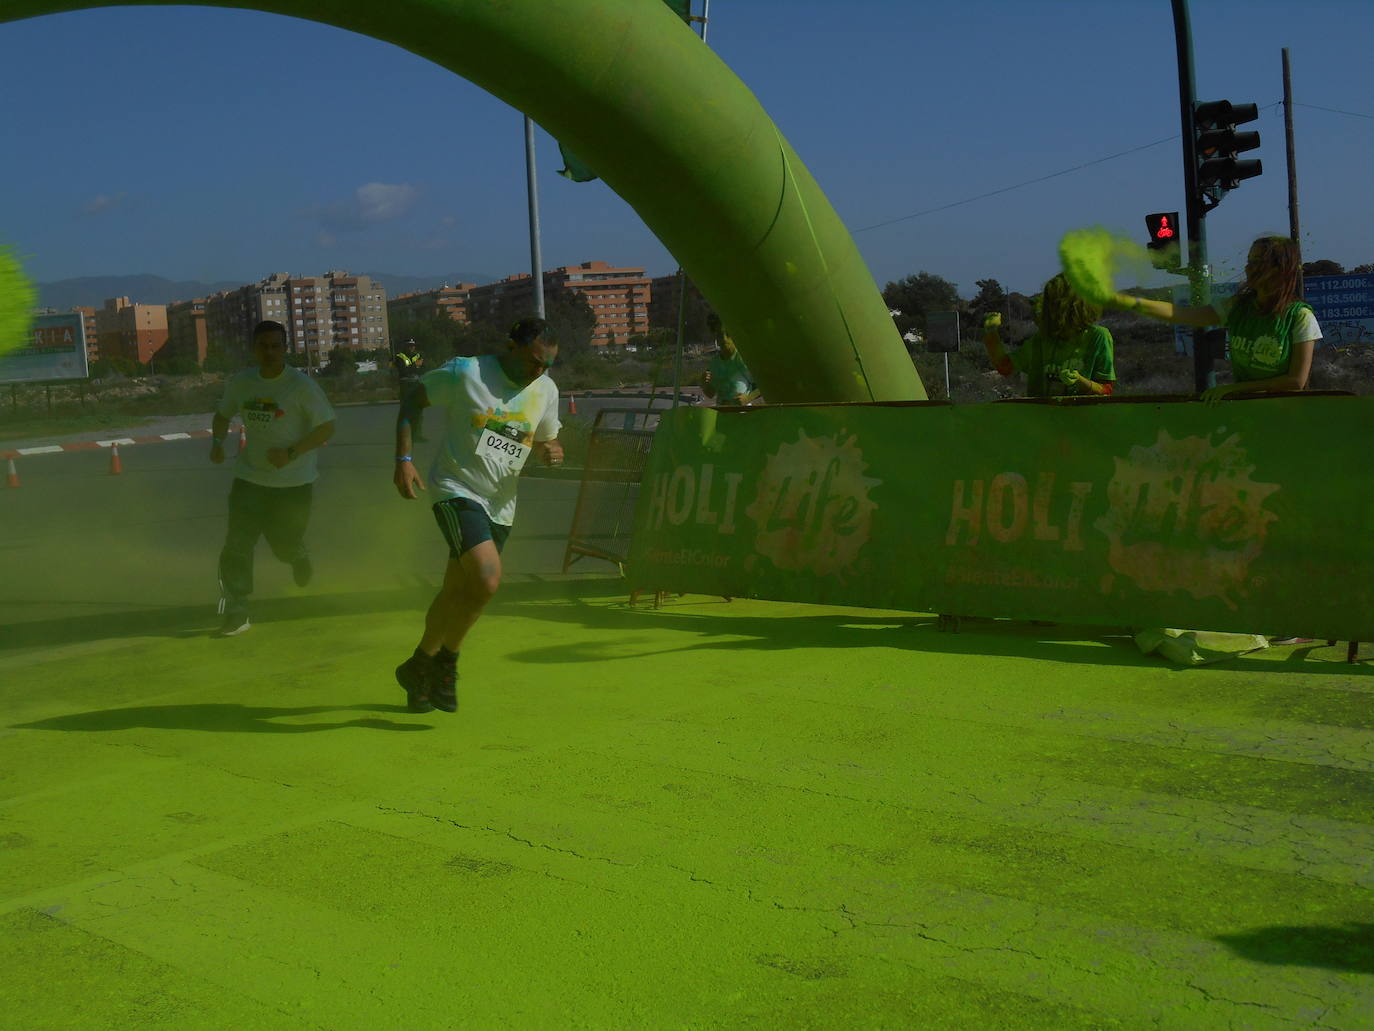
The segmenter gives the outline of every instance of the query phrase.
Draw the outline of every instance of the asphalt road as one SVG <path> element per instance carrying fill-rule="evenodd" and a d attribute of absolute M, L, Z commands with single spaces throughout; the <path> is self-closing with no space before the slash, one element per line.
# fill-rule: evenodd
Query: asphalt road
<path fill-rule="evenodd" d="M 40 455 L 20 459 L 21 487 L 0 490 L 0 624 L 151 604 L 213 608 L 216 598 L 215 562 L 223 537 L 233 455 L 220 467 L 210 464 L 206 439 L 121 447 L 122 475 L 111 475 L 109 450 Z M 400 499 L 391 482 L 393 405 L 339 408 L 337 436 L 321 452 L 309 541 L 316 557 L 316 578 L 309 592 L 351 591 L 438 583 L 446 551 L 426 502 Z M 505 553 L 508 576 L 558 574 L 579 488 L 578 480 L 525 477 L 516 523 Z M 290 581 L 289 571 L 261 544 L 256 565 L 259 598 L 301 593 Z M 435 444 L 419 444 L 417 459 L 424 468 Z M 583 561 L 578 570 L 610 572 L 608 564 Z"/>

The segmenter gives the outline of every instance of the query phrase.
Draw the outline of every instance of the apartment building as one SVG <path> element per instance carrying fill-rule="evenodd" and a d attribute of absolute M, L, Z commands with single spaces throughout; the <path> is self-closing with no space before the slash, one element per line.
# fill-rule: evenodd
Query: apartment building
<path fill-rule="evenodd" d="M 127 297 L 106 299 L 102 308 L 93 311 L 99 355 L 105 358 L 122 357 L 146 366 L 166 342 L 168 334 L 166 305 L 136 304 Z"/>
<path fill-rule="evenodd" d="M 647 332 L 649 325 L 650 282 L 643 267 L 617 267 L 603 261 L 589 261 L 573 266 L 564 266 L 543 272 L 543 287 L 546 299 L 564 291 L 579 292 L 590 305 L 596 320 L 592 336 L 593 347 L 622 344 L 631 336 Z M 471 288 L 468 293 L 468 313 L 472 321 L 493 320 L 503 311 L 528 312 L 533 310 L 533 278 L 527 273 L 520 273 L 494 283 Z"/>
<path fill-rule="evenodd" d="M 461 283 L 455 285 L 447 285 L 428 291 L 419 291 L 400 295 L 387 301 L 387 313 L 391 329 L 400 337 L 404 337 L 406 323 L 442 318 L 446 318 L 461 324 L 469 324 L 468 294 L 477 284 Z"/>
<path fill-rule="evenodd" d="M 213 349 L 224 355 L 231 366 L 247 364 L 252 360 L 251 341 L 253 328 L 261 321 L 269 320 L 287 324 L 288 276 L 284 273 L 275 273 L 256 283 L 245 285 L 229 291 L 222 291 L 203 300 L 203 320 L 207 349 Z"/>
<path fill-rule="evenodd" d="M 356 276 L 337 270 L 318 277 L 291 276 L 287 282 L 289 303 L 286 307 L 287 322 L 293 349 L 324 357 L 334 346 L 344 346 L 354 350 L 384 349 L 388 347 L 388 308 L 385 287 L 366 276 Z"/>
<path fill-rule="evenodd" d="M 168 356 L 190 357 L 199 365 L 204 364 L 208 350 L 208 335 L 206 321 L 206 299 L 198 298 L 187 301 L 175 301 L 167 306 L 168 336 L 165 352 Z"/>
<path fill-rule="evenodd" d="M 88 367 L 100 358 L 98 335 L 95 318 L 96 309 L 91 306 L 73 306 L 70 310 L 75 313 L 80 313 L 83 317 L 87 354 Z"/>
<path fill-rule="evenodd" d="M 705 321 L 713 310 L 694 282 L 688 277 L 674 273 L 666 276 L 655 277 L 650 280 L 649 328 L 666 330 L 676 334 L 681 313 L 685 320 L 685 342 L 688 347 L 702 346 L 710 341 Z M 684 284 L 686 291 L 686 302 L 684 307 L 682 300 Z"/>

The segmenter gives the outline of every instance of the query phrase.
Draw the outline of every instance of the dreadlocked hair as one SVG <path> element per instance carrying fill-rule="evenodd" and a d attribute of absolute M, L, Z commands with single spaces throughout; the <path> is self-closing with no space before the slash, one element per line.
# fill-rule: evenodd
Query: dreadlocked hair
<path fill-rule="evenodd" d="M 1037 322 L 1042 332 L 1052 340 L 1070 340 L 1098 321 L 1102 314 L 1102 308 L 1086 301 L 1073 291 L 1066 277 L 1061 273 L 1044 284 L 1041 307 Z"/>

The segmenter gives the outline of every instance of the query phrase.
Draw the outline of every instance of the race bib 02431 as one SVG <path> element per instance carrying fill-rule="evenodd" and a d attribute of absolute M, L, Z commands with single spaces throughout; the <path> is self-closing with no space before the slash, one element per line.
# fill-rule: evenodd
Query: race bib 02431
<path fill-rule="evenodd" d="M 510 471 L 517 471 L 522 468 L 530 452 L 530 442 L 532 435 L 523 433 L 510 425 L 493 422 L 489 422 L 480 430 L 476 451 L 477 455 L 497 467 Z"/>

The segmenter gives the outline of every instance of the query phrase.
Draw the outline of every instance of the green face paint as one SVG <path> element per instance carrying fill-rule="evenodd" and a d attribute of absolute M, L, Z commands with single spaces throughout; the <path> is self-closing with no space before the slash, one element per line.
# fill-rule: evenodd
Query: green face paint
<path fill-rule="evenodd" d="M 1091 303 L 1102 305 L 1110 303 L 1115 295 L 1114 278 L 1123 267 L 1138 266 L 1142 271 L 1150 267 L 1148 250 L 1127 238 L 1099 226 L 1069 231 L 1062 239 L 1059 248 L 1064 274 L 1076 293 Z"/>
<path fill-rule="evenodd" d="M 10 249 L 0 246 L 0 356 L 13 352 L 29 343 L 29 333 L 33 317 L 33 310 L 37 303 L 37 291 L 31 282 L 24 274 L 20 262 Z"/>

